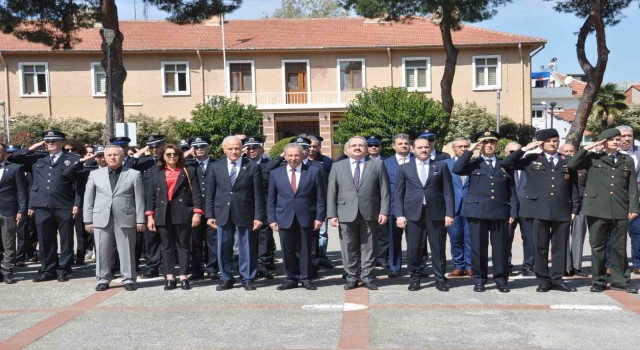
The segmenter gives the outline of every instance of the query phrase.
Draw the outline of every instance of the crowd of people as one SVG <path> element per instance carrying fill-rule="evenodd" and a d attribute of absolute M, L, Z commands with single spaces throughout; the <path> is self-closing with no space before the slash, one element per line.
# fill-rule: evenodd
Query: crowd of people
<path fill-rule="evenodd" d="M 40 268 L 33 282 L 68 281 L 75 266 L 95 258 L 97 291 L 109 290 L 111 281 L 120 273 L 125 290 L 136 291 L 139 280 L 164 276 L 164 290 L 189 290 L 193 280 L 208 278 L 220 281 L 217 291 L 233 289 L 238 276 L 244 290 L 255 290 L 256 278 L 273 279 L 276 268 L 274 231 L 279 235 L 285 277 L 278 290 L 300 288 L 315 290 L 319 270 L 335 268 L 327 255 L 327 239 L 339 239 L 346 291 L 361 286 L 376 291 L 376 266 L 387 270 L 388 279 L 403 276 L 403 236 L 406 242 L 406 272 L 409 276 L 408 290 L 417 292 L 428 275 L 427 260 L 431 258 L 436 291 L 449 292 L 448 277 L 471 277 L 476 292 L 484 292 L 489 279 L 488 250 L 491 245 L 492 279 L 498 292 L 508 293 L 510 275 L 536 276 L 538 283 L 537 292 L 577 291 L 563 276 L 589 276 L 582 266 L 583 244 L 588 230 L 592 254 L 592 292 L 601 292 L 608 288 L 637 293 L 630 281 L 630 273 L 640 274 L 640 208 L 638 190 L 640 183 L 640 151 L 634 144 L 632 128 L 624 126 L 602 132 L 597 140 L 577 152 L 571 144 L 561 145 L 556 129 L 538 130 L 536 140 L 523 147 L 515 142 L 506 145 L 503 158 L 498 157 L 499 134 L 493 131 L 478 132 L 473 143 L 462 136 L 452 141 L 453 156 L 436 149 L 436 132 L 428 129 L 412 141 L 407 133 L 395 134 L 390 142 L 395 154 L 384 159 L 381 154 L 382 140 L 377 136 L 354 136 L 344 144 L 344 154 L 334 161 L 321 153 L 322 136 L 298 135 L 273 159 L 264 153 L 262 137 L 233 134 L 222 141 L 223 157 L 210 156 L 211 140 L 204 135 L 168 145 L 161 134 L 144 137 L 145 148 L 131 149 L 129 137 L 113 137 L 108 145 L 88 146 L 66 138 L 65 133 L 55 130 L 44 131 L 42 141 L 25 148 L 0 144 L 0 218 L 2 230 L 2 282 L 14 284 L 13 270 L 29 262 L 40 262 Z M 515 270 L 511 252 L 517 225 L 522 235 L 524 257 L 521 269 Z M 450 239 L 451 270 L 447 272 L 446 237 Z M 627 233 L 631 237 L 632 265 L 627 258 Z M 337 227 L 339 236 L 329 237 L 327 226 Z"/>

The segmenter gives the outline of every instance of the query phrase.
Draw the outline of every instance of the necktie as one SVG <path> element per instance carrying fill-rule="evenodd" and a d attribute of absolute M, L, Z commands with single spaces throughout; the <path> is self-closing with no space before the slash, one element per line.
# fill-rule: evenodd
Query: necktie
<path fill-rule="evenodd" d="M 297 191 L 296 178 L 296 169 L 291 168 L 291 186 L 294 193 L 298 192 Z"/>
<path fill-rule="evenodd" d="M 116 177 L 115 179 L 116 172 L 114 171 L 109 171 L 109 176 L 111 188 L 112 192 L 115 188 L 116 184 Z"/>
<path fill-rule="evenodd" d="M 402 164 L 400 165 L 405 164 L 406 158 L 405 159 L 404 157 L 400 159 L 400 164 Z"/>
<path fill-rule="evenodd" d="M 423 186 L 423 188 L 426 184 L 427 176 L 425 163 L 423 161 L 420 165 L 420 179 Z"/>
<path fill-rule="evenodd" d="M 202 169 L 203 172 L 206 170 L 204 161 L 200 161 L 199 164 Z"/>
<path fill-rule="evenodd" d="M 615 155 L 611 154 L 613 155 L 610 155 L 610 157 L 612 164 L 615 164 L 616 160 Z"/>
<path fill-rule="evenodd" d="M 236 164 L 235 162 L 231 162 L 232 167 L 230 173 L 230 181 L 233 187 L 237 177 L 237 169 Z"/>
<path fill-rule="evenodd" d="M 515 178 L 516 186 L 519 186 L 521 181 L 521 170 L 516 170 L 514 176 L 515 174 Z"/>
<path fill-rule="evenodd" d="M 486 161 L 490 168 L 493 169 L 493 159 L 486 159 Z"/>
<path fill-rule="evenodd" d="M 360 180 L 360 161 L 356 161 L 356 167 L 354 173 L 353 182 L 356 189 L 359 188 Z"/>
<path fill-rule="evenodd" d="M 54 164 L 55 160 L 55 155 L 50 155 L 50 164 Z"/>

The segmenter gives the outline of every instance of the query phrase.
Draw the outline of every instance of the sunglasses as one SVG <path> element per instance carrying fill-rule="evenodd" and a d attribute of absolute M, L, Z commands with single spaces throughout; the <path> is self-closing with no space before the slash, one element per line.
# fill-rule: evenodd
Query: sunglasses
<path fill-rule="evenodd" d="M 74 148 L 65 148 L 66 151 L 73 151 L 76 149 Z"/>
<path fill-rule="evenodd" d="M 164 156 L 168 157 L 166 158 L 171 158 L 178 157 L 178 154 L 174 153 L 165 153 Z"/>
<path fill-rule="evenodd" d="M 430 142 L 434 142 L 436 139 L 437 138 L 431 137 L 427 137 L 426 139 Z"/>
<path fill-rule="evenodd" d="M 367 147 L 374 147 L 379 148 L 380 146 L 381 145 L 373 144 L 368 144 Z"/>
<path fill-rule="evenodd" d="M 204 145 L 201 145 L 197 146 L 193 146 L 194 149 L 205 149 L 209 146 Z"/>
<path fill-rule="evenodd" d="M 255 150 L 259 148 L 258 146 L 247 146 L 247 150 Z"/>

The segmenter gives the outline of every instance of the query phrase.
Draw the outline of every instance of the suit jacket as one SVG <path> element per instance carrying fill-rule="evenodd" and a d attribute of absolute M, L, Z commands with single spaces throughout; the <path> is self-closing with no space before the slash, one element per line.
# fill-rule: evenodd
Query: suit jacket
<path fill-rule="evenodd" d="M 398 169 L 400 165 L 395 155 L 395 154 L 391 156 L 384 159 L 383 161 L 388 175 L 391 194 L 390 192 L 390 196 L 391 200 L 390 205 L 390 213 L 393 214 L 395 213 L 395 198 L 396 180 L 396 176 Z M 411 161 L 415 158 L 414 154 L 410 153 L 409 156 L 409 161 Z"/>
<path fill-rule="evenodd" d="M 84 197 L 83 218 L 85 223 L 93 223 L 94 227 L 101 228 L 106 228 L 112 215 L 115 225 L 124 228 L 135 228 L 137 224 L 141 224 L 145 223 L 145 201 L 141 174 L 137 170 L 128 169 L 123 167 L 115 187 L 112 191 L 108 172 L 109 168 L 105 167 L 90 172 L 87 182 Z"/>
<path fill-rule="evenodd" d="M 320 157 L 312 161 L 320 163 L 323 167 L 327 174 L 330 172 L 333 162 L 333 160 L 327 156 L 325 155 L 320 155 Z"/>
<path fill-rule="evenodd" d="M 337 217 L 340 222 L 354 222 L 359 212 L 366 221 L 377 221 L 379 215 L 390 215 L 390 191 L 388 175 L 383 161 L 370 159 L 365 161 L 361 173 L 359 188 L 355 187 L 351 170 L 351 159 L 349 158 L 333 164 L 328 180 L 327 199 L 327 218 Z"/>
<path fill-rule="evenodd" d="M 78 173 L 83 169 L 83 164 L 79 162 L 79 157 L 69 153 L 62 152 L 54 164 L 51 164 L 49 153 L 45 152 L 29 152 L 26 147 L 11 154 L 8 158 L 9 162 L 25 165 L 26 172 L 30 170 L 33 174 L 33 183 L 30 189 L 29 202 L 29 208 L 41 208 L 70 209 L 75 206 L 81 207 L 82 198 L 77 186 L 75 184 Z"/>
<path fill-rule="evenodd" d="M 456 216 L 460 215 L 461 210 L 464 197 L 465 197 L 469 187 L 468 177 L 464 185 L 461 176 L 454 173 L 451 173 L 453 186 L 454 194 L 454 212 Z M 455 162 L 455 158 L 449 158 L 442 161 L 449 169 L 451 172 L 453 168 Z"/>
<path fill-rule="evenodd" d="M 226 157 L 210 165 L 212 170 L 207 175 L 207 192 L 205 196 L 205 217 L 216 219 L 218 225 L 223 226 L 230 222 L 237 226 L 253 227 L 253 220 L 258 220 L 264 222 L 266 218 L 263 189 L 263 179 L 261 167 L 248 159 L 242 157 L 235 183 L 232 186 L 229 176 L 229 172 Z"/>
<path fill-rule="evenodd" d="M 430 220 L 444 220 L 445 215 L 454 218 L 454 194 L 451 175 L 447 166 L 442 162 L 431 161 L 429 164 L 427 182 L 423 187 L 418 173 L 417 160 L 415 159 L 400 166 L 396 175 L 396 189 L 395 212 L 395 217 L 404 217 L 409 221 L 420 221 L 422 214 L 422 203 L 424 197 L 426 208 L 426 214 Z"/>
<path fill-rule="evenodd" d="M 199 166 L 199 161 L 193 158 L 186 161 L 187 166 L 193 167 L 197 172 L 200 185 L 201 196 L 202 200 L 203 207 L 205 202 L 206 188 L 206 183 L 207 175 L 211 170 L 213 164 L 217 159 L 210 157 L 206 170 L 203 171 L 202 167 Z"/>
<path fill-rule="evenodd" d="M 451 159 L 451 157 L 448 153 L 436 150 L 435 152 L 435 156 L 430 160 L 435 161 L 440 161 L 444 160 Z M 432 155 L 433 157 L 433 154 Z"/>
<path fill-rule="evenodd" d="M 544 220 L 559 221 L 571 221 L 571 214 L 578 214 L 579 206 L 577 179 L 577 172 L 569 170 L 568 165 L 569 158 L 559 154 L 557 164 L 549 163 L 544 153 L 532 153 L 525 155 L 525 152 L 519 149 L 509 155 L 502 161 L 502 165 L 515 171 L 519 170 L 524 171 L 526 182 L 523 190 L 517 190 L 519 202 L 519 216 Z M 521 180 L 519 186 L 523 185 Z"/>
<path fill-rule="evenodd" d="M 325 189 L 320 168 L 309 165 L 301 164 L 301 172 L 296 192 L 294 194 L 287 172 L 287 167 L 279 167 L 270 173 L 268 194 L 267 199 L 267 222 L 272 223 L 276 222 L 278 226 L 285 229 L 291 227 L 295 218 L 301 226 L 309 228 L 313 227 L 314 220 L 324 221 L 326 215 L 325 196 Z"/>
<path fill-rule="evenodd" d="M 518 206 L 516 192 L 514 186 L 514 182 L 510 174 L 501 167 L 501 160 L 497 158 L 496 163 L 493 168 L 488 165 L 482 157 L 471 159 L 473 153 L 469 151 L 465 151 L 454 164 L 453 172 L 459 175 L 468 175 L 469 189 L 465 198 L 464 198 L 461 216 L 480 219 L 493 220 L 506 220 L 510 217 L 518 217 Z"/>
<path fill-rule="evenodd" d="M 27 201 L 28 185 L 26 176 L 23 167 L 17 164 L 12 164 L 5 162 L 6 166 L 0 169 L 0 215 L 7 217 L 15 216 L 17 213 L 26 214 L 27 210 Z"/>
<path fill-rule="evenodd" d="M 582 214 L 605 219 L 628 219 L 628 213 L 640 213 L 638 194 L 637 178 L 634 161 L 630 156 L 617 152 L 617 161 L 613 164 L 607 154 L 603 152 L 596 153 L 581 149 L 568 161 L 568 167 L 575 171 L 582 169 L 588 169 L 587 181 L 582 204 Z"/>
<path fill-rule="evenodd" d="M 151 187 L 146 196 L 146 214 L 148 215 L 153 212 L 155 224 L 161 226 L 166 224 L 166 220 L 168 208 L 170 204 L 171 218 L 171 224 L 191 224 L 194 209 L 202 211 L 202 198 L 199 178 L 195 168 L 187 166 L 181 170 L 178 176 L 171 201 L 168 198 L 168 191 L 166 179 L 166 174 L 163 168 L 153 172 L 154 176 L 151 179 Z"/>

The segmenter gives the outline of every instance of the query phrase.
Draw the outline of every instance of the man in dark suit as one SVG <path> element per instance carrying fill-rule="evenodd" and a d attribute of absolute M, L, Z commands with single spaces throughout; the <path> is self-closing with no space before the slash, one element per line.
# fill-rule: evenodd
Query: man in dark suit
<path fill-rule="evenodd" d="M 452 180 L 454 192 L 454 221 L 452 225 L 448 227 L 451 250 L 452 261 L 454 269 L 449 274 L 449 276 L 458 277 L 465 276 L 472 277 L 471 262 L 471 246 L 468 223 L 464 217 L 460 215 L 463 201 L 467 193 L 469 186 L 468 176 L 461 176 L 456 174 L 452 174 Z M 452 142 L 452 146 L 454 153 L 454 157 L 442 161 L 447 165 L 450 171 L 453 169 L 455 162 L 470 146 L 470 142 L 464 137 L 458 137 Z"/>
<path fill-rule="evenodd" d="M 0 226 L 2 245 L 4 249 L 1 267 L 2 277 L 2 281 L 8 284 L 12 284 L 17 281 L 12 277 L 13 269 L 16 263 L 16 246 L 17 224 L 24 219 L 26 219 L 27 209 L 27 180 L 22 166 L 15 164 L 10 164 L 7 159 L 6 145 L 0 143 Z"/>
<path fill-rule="evenodd" d="M 350 158 L 335 163 L 332 167 L 329 177 L 327 193 L 327 215 L 330 225 L 336 227 L 340 225 L 340 238 L 344 269 L 347 274 L 347 284 L 343 287 L 347 290 L 356 288 L 360 280 L 370 290 L 378 290 L 373 273 L 377 250 L 377 236 L 380 232 L 380 225 L 386 225 L 389 215 L 390 195 L 388 175 L 382 161 L 371 159 L 365 161 L 366 151 L 366 141 L 364 137 L 354 136 L 345 145 L 349 150 Z"/>
<path fill-rule="evenodd" d="M 25 266 L 25 262 L 33 259 L 36 254 L 37 242 L 37 236 L 35 232 L 35 225 L 30 224 L 32 218 L 27 215 L 23 215 L 23 220 L 21 220 L 17 223 L 16 264 L 17 267 Z M 27 201 L 27 209 L 28 207 L 28 189 L 30 188 L 29 181 L 29 177 L 30 173 L 25 172 L 23 167 L 23 173 L 25 176 L 26 187 L 25 198 Z M 5 150 L 7 154 L 11 154 L 21 149 L 19 145 L 12 144 L 14 145 L 7 145 Z"/>
<path fill-rule="evenodd" d="M 191 271 L 190 280 L 195 280 L 204 278 L 205 271 L 213 281 L 219 278 L 219 273 L 217 254 L 217 231 L 206 224 L 206 220 L 202 220 L 198 226 L 192 229 L 191 244 Z M 209 156 L 210 139 L 203 136 L 195 136 L 188 141 L 191 149 L 184 153 L 191 157 L 185 157 L 185 161 L 188 165 L 196 168 L 201 190 L 202 201 L 204 204 L 206 189 L 206 178 L 208 173 L 216 159 Z"/>
<path fill-rule="evenodd" d="M 432 162 L 429 157 L 432 153 L 431 144 L 427 139 L 419 138 L 413 141 L 413 146 L 416 157 L 413 161 L 400 166 L 396 175 L 396 189 L 395 212 L 397 227 L 406 228 L 407 236 L 408 267 L 411 275 L 408 290 L 413 291 L 420 290 L 421 272 L 424 250 L 423 243 L 425 234 L 431 247 L 436 285 L 437 290 L 445 292 L 449 290 L 446 281 L 446 228 L 454 222 L 454 195 L 451 175 L 447 166 L 441 162 Z"/>
<path fill-rule="evenodd" d="M 627 231 L 630 221 L 635 219 L 640 211 L 636 173 L 634 161 L 630 156 L 618 152 L 621 131 L 617 129 L 607 129 L 598 136 L 598 141 L 591 144 L 582 149 L 568 162 L 568 166 L 571 170 L 588 169 L 587 182 L 582 204 L 582 213 L 587 216 L 592 254 L 593 285 L 590 290 L 594 292 L 601 292 L 606 289 L 607 279 L 605 263 L 606 240 L 610 236 L 611 282 L 611 289 L 625 291 L 632 293 L 638 293 L 638 289 L 630 285 L 630 269 L 626 252 L 627 240 Z M 587 152 L 600 145 L 604 146 L 603 152 Z"/>
<path fill-rule="evenodd" d="M 267 201 L 267 219 L 272 229 L 279 232 L 283 250 L 286 278 L 285 282 L 276 289 L 281 290 L 297 288 L 299 281 L 306 290 L 317 290 L 311 279 L 313 274 L 313 267 L 311 261 L 311 249 L 314 230 L 319 230 L 325 219 L 325 199 L 324 182 L 319 168 L 302 164 L 303 151 L 301 146 L 294 144 L 288 144 L 284 150 L 287 166 L 277 168 L 270 173 Z"/>
<path fill-rule="evenodd" d="M 635 140 L 632 127 L 623 125 L 616 128 L 621 131 L 621 138 L 619 146 L 619 152 L 627 155 L 633 159 L 637 176 L 636 181 L 640 190 L 640 148 L 634 145 Z M 629 226 L 629 237 L 631 241 L 631 254 L 632 272 L 635 274 L 640 274 L 640 219 L 636 218 L 630 221 Z"/>
<path fill-rule="evenodd" d="M 326 184 L 333 162 L 331 158 L 322 154 L 322 141 L 324 140 L 321 136 L 313 135 L 309 135 L 308 138 L 310 142 L 308 151 L 307 160 L 322 166 L 323 170 L 321 173 L 326 189 Z M 328 231 L 327 222 L 325 219 L 321 228 L 314 233 L 318 237 L 317 248 L 314 246 L 314 263 L 316 272 L 313 274 L 317 276 L 317 269 L 321 266 L 327 269 L 332 269 L 334 266 L 329 260 L 326 254 L 328 245 Z"/>
<path fill-rule="evenodd" d="M 558 153 L 559 141 L 559 135 L 556 129 L 544 129 L 538 131 L 536 141 L 532 142 L 525 147 L 514 151 L 502 161 L 502 165 L 515 171 L 524 171 L 528 182 L 522 198 L 519 202 L 520 217 L 533 218 L 532 227 L 536 241 L 535 268 L 537 278 L 539 282 L 537 292 L 547 292 L 551 289 L 567 292 L 577 291 L 574 287 L 566 285 L 561 279 L 564 275 L 566 258 L 566 246 L 569 238 L 570 224 L 578 212 L 579 202 L 576 173 L 569 170 L 567 165 L 569 158 Z M 548 262 L 549 248 L 550 244 L 552 256 L 552 270 L 549 274 Z"/>
<path fill-rule="evenodd" d="M 34 282 L 48 281 L 57 279 L 60 283 L 68 281 L 73 259 L 73 233 L 75 216 L 80 215 L 81 195 L 74 190 L 77 174 L 81 171 L 85 161 L 91 158 L 80 159 L 76 156 L 62 151 L 66 134 L 55 130 L 50 130 L 43 133 L 44 140 L 32 145 L 27 149 L 22 149 L 12 154 L 9 158 L 10 162 L 25 165 L 33 174 L 33 183 L 30 194 L 29 207 L 34 210 L 38 236 L 41 264 L 41 274 L 34 278 Z M 45 144 L 47 152 L 35 152 Z M 60 257 L 58 257 L 58 232 L 60 239 Z"/>
<path fill-rule="evenodd" d="M 475 143 L 459 157 L 454 166 L 453 172 L 462 176 L 469 176 L 469 189 L 464 201 L 461 215 L 466 217 L 469 225 L 472 249 L 472 265 L 474 285 L 474 292 L 485 292 L 488 273 L 488 244 L 491 239 L 493 270 L 493 278 L 500 292 L 507 293 L 510 289 L 507 284 L 508 280 L 508 226 L 517 216 L 517 199 L 512 177 L 501 167 L 501 160 L 496 157 L 497 140 L 501 137 L 497 132 L 485 131 L 477 134 Z M 480 146 L 481 156 L 471 160 L 474 150 Z"/>
<path fill-rule="evenodd" d="M 235 282 L 232 273 L 234 233 L 238 231 L 239 259 L 239 267 L 242 278 L 242 284 L 245 290 L 255 290 L 254 280 L 257 272 L 257 247 L 256 238 L 253 232 L 259 228 L 266 219 L 264 203 L 262 170 L 259 165 L 242 157 L 242 147 L 241 140 L 235 136 L 228 136 L 223 141 L 223 147 L 226 158 L 214 163 L 211 170 L 207 175 L 205 202 L 205 215 L 208 225 L 218 230 L 218 252 L 219 266 L 222 273 L 222 283 L 215 288 L 219 291 L 231 289 Z"/>

